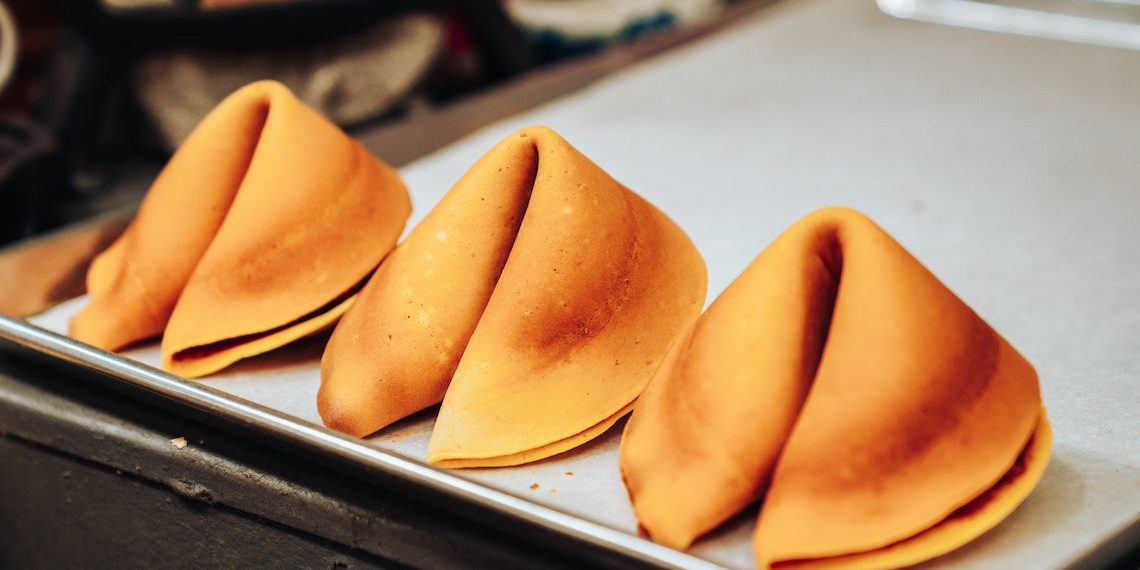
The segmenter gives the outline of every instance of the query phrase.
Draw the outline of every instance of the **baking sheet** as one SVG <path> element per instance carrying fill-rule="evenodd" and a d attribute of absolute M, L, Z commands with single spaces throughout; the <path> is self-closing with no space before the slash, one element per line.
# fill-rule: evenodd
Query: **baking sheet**
<path fill-rule="evenodd" d="M 705 256 L 710 270 L 710 301 L 782 229 L 811 209 L 836 203 L 869 213 L 1036 365 L 1055 434 L 1054 456 L 1041 483 L 1021 508 L 989 534 L 927 566 L 964 568 L 1059 567 L 1088 552 L 1140 516 L 1140 346 L 1140 160 L 1140 53 L 898 22 L 878 13 L 871 2 L 808 0 L 783 3 L 692 47 L 647 63 L 584 91 L 493 126 L 401 170 L 414 196 L 413 225 L 478 156 L 515 128 L 534 123 L 548 124 L 620 180 L 679 221 Z M 459 471 L 461 476 L 628 534 L 636 527 L 615 467 L 619 426 L 586 447 L 534 465 L 506 469 Z M 242 364 L 203 383 L 314 423 L 318 341 Z M 692 555 L 729 567 L 750 568 L 750 513 L 690 549 Z M 427 412 L 370 437 L 369 444 L 418 460 L 423 457 L 433 416 Z M 57 331 L 77 305 L 70 302 L 35 320 Z M 129 353 L 142 362 L 157 363 L 156 347 Z M 743 60 L 754 69 L 743 73 L 737 67 Z"/>
<path fill-rule="evenodd" d="M 594 441 L 551 459 L 513 468 L 455 470 L 451 472 L 484 485 L 631 535 L 636 535 L 636 523 L 617 469 L 617 456 L 623 420 Z M 260 358 L 250 359 L 196 382 L 316 425 L 321 424 L 316 405 L 316 396 L 319 385 L 319 361 L 326 337 L 322 335 L 295 344 Z M 392 425 L 365 440 L 369 444 L 409 459 L 421 461 L 425 458 L 437 406 Z M 751 568 L 751 551 L 748 539 L 752 521 L 741 517 L 719 534 L 724 537 L 689 553 L 718 565 L 733 568 Z M 34 324 L 57 333 L 65 333 L 67 321 L 87 301 L 85 296 L 64 303 L 29 320 Z M 161 369 L 161 356 L 157 342 L 120 353 L 129 359 Z"/>
<path fill-rule="evenodd" d="M 533 123 L 548 124 L 606 170 L 674 217 L 693 239 L 708 263 L 710 299 L 730 282 L 767 243 L 802 214 L 826 205 L 846 205 L 867 212 L 1035 365 L 1055 436 L 1053 457 L 1038 488 L 1008 520 L 974 542 L 927 565 L 933 568 L 1062 568 L 1140 518 L 1140 52 L 1051 41 L 896 20 L 879 13 L 872 1 L 795 0 L 781 3 L 700 44 L 639 67 L 578 94 L 493 126 L 401 171 L 412 189 L 437 192 L 420 197 L 428 205 L 479 155 L 514 128 Z M 704 542 L 695 552 L 716 551 L 716 544 Z"/>

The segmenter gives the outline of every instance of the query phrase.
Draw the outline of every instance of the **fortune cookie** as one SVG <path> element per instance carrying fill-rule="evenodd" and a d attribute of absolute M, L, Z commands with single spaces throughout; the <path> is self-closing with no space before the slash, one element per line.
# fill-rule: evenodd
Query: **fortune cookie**
<path fill-rule="evenodd" d="M 326 426 L 360 437 L 443 400 L 428 450 L 428 461 L 446 467 L 503 466 L 533 461 L 573 448 L 599 435 L 629 411 L 679 331 L 697 316 L 705 300 L 707 277 L 703 260 L 685 234 L 666 216 L 608 175 L 549 128 L 531 127 L 512 134 L 479 160 L 385 261 L 334 332 L 323 358 L 318 408 Z"/>
<path fill-rule="evenodd" d="M 188 378 L 208 374 L 249 356 L 263 353 L 330 326 L 347 308 L 354 295 L 394 245 L 410 212 L 409 197 L 399 177 L 336 127 L 303 105 L 282 85 L 266 81 L 248 85 L 228 97 L 204 119 L 158 175 L 127 231 L 94 261 L 86 277 L 90 301 L 70 322 L 71 337 L 111 351 L 162 334 L 163 367 Z"/>
<path fill-rule="evenodd" d="M 995 526 L 1027 496 L 1040 477 L 1049 456 L 1051 439 L 1032 366 L 901 246 L 865 216 L 847 209 L 826 209 L 802 218 L 762 252 L 671 348 L 626 427 L 621 445 L 620 469 L 640 525 L 655 541 L 680 549 L 763 496 L 754 538 L 755 556 L 759 567 L 876 568 L 910 565 L 950 551 Z"/>

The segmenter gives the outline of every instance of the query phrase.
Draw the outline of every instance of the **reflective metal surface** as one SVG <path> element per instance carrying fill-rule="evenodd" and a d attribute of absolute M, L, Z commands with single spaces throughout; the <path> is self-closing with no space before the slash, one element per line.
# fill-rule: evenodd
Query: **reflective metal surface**
<path fill-rule="evenodd" d="M 894 17 L 983 30 L 1121 48 L 1140 50 L 1140 1 L 1134 0 L 876 0 L 882 11 Z"/>
<path fill-rule="evenodd" d="M 0 350 L 45 359 L 52 363 L 98 374 L 102 380 L 145 391 L 237 425 L 275 441 L 337 459 L 342 464 L 371 473 L 388 476 L 453 502 L 455 507 L 479 507 L 531 526 L 550 531 L 569 538 L 637 561 L 664 568 L 717 568 L 707 562 L 638 537 L 577 518 L 483 486 L 452 473 L 372 447 L 354 439 L 204 386 L 187 381 L 162 371 L 75 341 L 21 320 L 0 316 Z"/>

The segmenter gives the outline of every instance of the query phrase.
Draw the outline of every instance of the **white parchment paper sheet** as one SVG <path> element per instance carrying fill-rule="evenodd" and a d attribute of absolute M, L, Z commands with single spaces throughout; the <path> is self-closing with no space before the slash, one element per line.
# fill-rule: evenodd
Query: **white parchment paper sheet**
<path fill-rule="evenodd" d="M 881 224 L 1036 365 L 1055 434 L 1054 456 L 1041 484 L 1015 514 L 986 536 L 927 566 L 965 568 L 1058 567 L 1087 551 L 1140 515 L 1140 151 L 1140 53 L 894 21 L 878 13 L 871 2 L 805 0 L 784 2 L 708 39 L 629 70 L 578 93 L 493 126 L 401 170 L 415 200 L 414 224 L 480 155 L 515 128 L 538 122 L 553 127 L 594 161 L 680 222 L 705 256 L 710 270 L 710 301 L 775 236 L 798 217 L 820 206 L 840 204 L 862 209 Z M 616 428 L 586 447 L 548 461 L 517 468 L 463 472 L 476 481 L 632 534 L 636 526 L 616 469 L 618 432 Z M 254 359 L 203 382 L 315 423 L 320 341 L 309 341 L 280 354 Z M 692 548 L 692 554 L 730 567 L 749 568 L 753 510 Z M 422 459 L 433 418 L 429 411 L 372 436 L 371 444 Z M 37 320 L 58 331 L 76 306 L 72 302 Z M 157 364 L 156 347 L 129 353 L 143 362 Z"/>

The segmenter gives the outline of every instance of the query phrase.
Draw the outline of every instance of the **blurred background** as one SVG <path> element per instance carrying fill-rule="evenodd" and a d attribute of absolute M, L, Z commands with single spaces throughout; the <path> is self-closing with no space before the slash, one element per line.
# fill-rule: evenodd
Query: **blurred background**
<path fill-rule="evenodd" d="M 201 118 L 225 96 L 248 82 L 269 77 L 283 82 L 310 105 L 354 134 L 375 130 L 495 86 L 512 78 L 717 16 L 728 0 L 464 0 L 450 1 L 350 0 L 5 0 L 0 3 L 0 246 L 136 203 L 155 172 Z"/>

